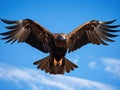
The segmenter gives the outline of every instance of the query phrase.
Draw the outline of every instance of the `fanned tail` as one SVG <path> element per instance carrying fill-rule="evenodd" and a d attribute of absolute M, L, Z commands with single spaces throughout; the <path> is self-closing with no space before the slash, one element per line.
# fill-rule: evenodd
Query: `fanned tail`
<path fill-rule="evenodd" d="M 78 67 L 78 66 L 71 62 L 71 61 L 64 57 L 62 60 L 62 64 L 60 65 L 54 65 L 54 61 L 50 59 L 52 58 L 49 56 L 48 56 L 44 58 L 33 63 L 33 64 L 38 65 L 37 68 L 43 70 L 45 70 L 46 73 L 55 74 L 64 74 L 65 70 L 68 74 L 70 71 L 71 70 L 75 70 L 73 69 Z"/>

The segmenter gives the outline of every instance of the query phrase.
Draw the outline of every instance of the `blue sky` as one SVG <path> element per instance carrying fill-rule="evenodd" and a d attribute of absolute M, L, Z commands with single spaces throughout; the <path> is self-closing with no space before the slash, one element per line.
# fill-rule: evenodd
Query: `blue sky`
<path fill-rule="evenodd" d="M 35 68 L 37 67 L 32 64 L 35 60 L 37 60 L 41 59 L 48 55 L 41 52 L 34 48 L 33 48 L 25 43 L 15 43 L 12 45 L 3 43 L 6 42 L 1 40 L 0 41 L 0 90 L 36 90 L 119 90 L 120 88 L 120 49 L 119 51 L 120 43 L 120 37 L 118 37 L 113 39 L 117 42 L 111 43 L 109 43 L 109 46 L 105 46 L 101 45 L 99 46 L 91 44 L 85 46 L 72 53 L 66 55 L 66 57 L 70 59 L 70 60 L 75 63 L 80 67 L 69 73 L 65 73 L 65 75 L 53 75 L 47 74 L 40 70 L 39 70 Z M 55 0 L 1 0 L 0 3 L 1 3 L 0 8 L 0 17 L 13 20 L 17 20 L 24 19 L 28 18 L 38 22 L 39 23 L 53 33 L 60 32 L 69 33 L 77 27 L 82 24 L 86 22 L 94 19 L 104 21 L 116 19 L 118 20 L 113 24 L 120 24 L 120 12 L 119 5 L 120 1 L 118 0 L 102 0 L 104 1 L 98 0 Z M 4 23 L 0 22 L 0 32 L 8 31 L 3 27 L 6 27 Z M 116 33 L 119 34 L 120 36 L 120 33 Z"/>

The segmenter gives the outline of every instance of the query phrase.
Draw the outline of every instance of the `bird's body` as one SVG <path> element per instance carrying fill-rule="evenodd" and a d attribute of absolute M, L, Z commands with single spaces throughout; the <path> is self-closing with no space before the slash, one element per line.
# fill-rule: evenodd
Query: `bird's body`
<path fill-rule="evenodd" d="M 58 34 L 53 34 L 54 37 L 52 41 L 54 41 L 50 43 L 52 43 L 51 46 L 52 44 L 50 54 L 52 59 L 54 60 L 52 60 L 55 67 L 55 65 L 61 66 L 60 65 L 63 65 L 61 64 L 59 65 L 59 63 L 61 60 L 61 63 L 63 62 L 63 58 L 65 57 L 67 50 L 67 46 L 66 39 L 64 39 L 62 38 L 62 34 L 60 34 L 56 33 Z M 55 62 L 56 62 L 56 63 L 55 64 Z M 58 64 L 57 63 L 58 61 Z"/>
<path fill-rule="evenodd" d="M 53 34 L 53 38 L 50 46 L 51 50 L 50 51 L 50 56 L 47 57 L 41 60 L 39 60 L 33 63 L 35 64 L 36 64 L 36 65 L 41 63 L 42 64 L 38 66 L 38 68 L 42 68 L 41 69 L 46 71 L 47 72 L 51 73 L 52 74 L 64 74 L 65 69 L 66 67 L 66 72 L 70 72 L 70 70 L 74 70 L 73 69 L 78 67 L 78 66 L 74 64 L 67 59 L 65 57 L 68 47 L 67 42 L 67 35 L 62 33 L 55 33 L 57 34 Z M 42 61 L 44 61 L 44 65 L 43 63 Z M 50 67 L 49 69 L 47 68 Z"/>
<path fill-rule="evenodd" d="M 57 61 L 61 60 L 61 57 L 62 59 L 65 55 L 67 51 L 67 41 L 65 37 L 63 37 L 67 34 L 61 34 L 57 33 L 59 34 L 53 34 L 54 38 L 55 37 L 53 41 L 53 45 L 55 45 L 51 48 L 53 49 L 52 52 L 54 56 L 54 57 L 56 60 Z"/>
<path fill-rule="evenodd" d="M 37 67 L 42 70 L 45 70 L 45 72 L 49 72 L 51 74 L 64 74 L 64 72 L 70 72 L 70 70 L 75 70 L 73 69 L 79 67 L 73 63 L 65 57 L 66 54 L 68 50 L 68 54 L 69 53 L 74 51 L 89 43 L 95 44 L 98 45 L 102 44 L 105 45 L 109 45 L 104 41 L 113 42 L 114 40 L 109 39 L 117 36 L 119 35 L 110 34 L 112 33 L 119 32 L 120 30 L 111 30 L 112 28 L 116 28 L 120 26 L 120 25 L 116 25 L 112 26 L 108 24 L 110 24 L 116 21 L 116 20 L 109 21 L 107 22 L 103 22 L 95 20 L 90 21 L 80 26 L 68 34 L 58 33 L 54 34 L 50 32 L 46 29 L 37 23 L 32 20 L 28 19 L 21 20 L 17 21 L 12 21 L 4 19 L 0 19 L 5 23 L 9 24 L 13 24 L 13 26 L 7 26 L 6 28 L 10 30 L 10 31 L 3 33 L 0 34 L 7 37 L 1 38 L 3 39 L 7 39 L 7 42 L 11 42 L 13 43 L 16 41 L 21 42 L 25 42 L 39 50 L 45 53 L 49 53 L 49 56 L 35 62 L 34 63 L 34 64 L 39 66 Z"/>

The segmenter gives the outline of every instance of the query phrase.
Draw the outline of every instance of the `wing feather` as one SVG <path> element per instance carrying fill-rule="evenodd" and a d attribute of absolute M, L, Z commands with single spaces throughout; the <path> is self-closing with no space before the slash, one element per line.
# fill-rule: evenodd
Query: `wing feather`
<path fill-rule="evenodd" d="M 101 23 L 106 24 L 111 24 L 117 20 L 115 18 L 114 20 L 103 22 Z"/>
<path fill-rule="evenodd" d="M 103 22 L 95 20 L 91 20 L 93 21 L 90 21 L 80 26 L 74 30 L 69 34 L 68 35 L 68 39 L 67 37 L 68 41 L 68 45 L 69 51 L 67 52 L 70 52 L 82 47 L 83 46 L 89 43 L 97 44 L 98 45 L 102 44 L 105 45 L 109 45 L 105 42 L 114 42 L 114 40 L 110 39 L 116 37 L 119 35 L 115 35 L 112 33 L 119 32 L 120 30 L 111 30 L 111 29 L 119 27 L 120 25 L 108 25 L 111 24 L 117 20 L 115 20 Z"/>
<path fill-rule="evenodd" d="M 101 29 L 97 30 L 102 33 L 108 37 L 112 37 L 110 38 L 114 37 L 117 37 L 119 35 L 116 35 L 112 34 L 105 30 Z M 115 29 L 114 31 L 116 31 Z"/>
<path fill-rule="evenodd" d="M 12 25 L 10 26 L 5 27 L 10 30 L 10 31 L 2 33 L 0 34 L 4 36 L 6 36 L 1 39 L 7 40 L 6 43 L 9 42 L 11 42 L 11 44 L 15 42 L 16 41 L 21 42 L 25 42 L 38 49 L 46 53 L 48 53 L 50 51 L 51 47 L 50 45 L 52 41 L 53 37 L 52 33 L 51 33 L 43 27 L 37 23 L 29 19 L 20 20 L 18 21 L 14 21 L 3 19 L 0 20 L 7 24 L 8 24 Z"/>
<path fill-rule="evenodd" d="M 97 31 L 97 34 L 100 36 L 98 37 L 102 37 L 100 38 L 106 41 L 113 42 L 115 41 L 113 40 L 112 40 L 106 37 L 108 35 L 106 35 L 99 31 Z"/>
<path fill-rule="evenodd" d="M 18 22 L 19 21 L 12 21 L 10 20 L 2 19 L 0 20 L 7 24 L 14 24 Z"/>

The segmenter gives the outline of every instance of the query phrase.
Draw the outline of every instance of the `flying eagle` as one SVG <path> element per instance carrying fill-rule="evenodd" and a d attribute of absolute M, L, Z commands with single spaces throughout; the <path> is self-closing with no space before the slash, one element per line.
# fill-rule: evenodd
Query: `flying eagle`
<path fill-rule="evenodd" d="M 21 42 L 25 42 L 32 46 L 32 47 L 36 48 L 41 51 L 45 53 L 49 53 L 49 56 L 35 62 L 33 63 L 36 65 L 38 65 L 37 68 L 42 70 L 46 70 L 44 71 L 51 74 L 64 74 L 64 72 L 70 73 L 70 70 L 75 70 L 73 69 L 79 67 L 73 63 L 65 57 L 65 56 L 68 50 L 68 53 L 73 52 L 73 51 L 78 49 L 87 44 L 90 43 L 98 45 L 102 44 L 105 45 L 109 45 L 105 42 L 113 42 L 115 41 L 109 38 L 112 38 L 118 36 L 111 33 L 119 32 L 120 30 L 113 30 L 111 29 L 116 28 L 120 26 L 120 25 L 109 25 L 116 21 L 117 20 L 108 21 L 104 22 L 96 20 L 93 20 L 85 23 L 74 30 L 70 33 L 69 34 L 59 33 L 52 33 L 36 22 L 30 19 L 26 19 L 15 21 L 8 20 L 4 19 L 0 19 L 5 23 L 10 25 L 12 26 L 7 26 L 6 28 L 11 30 L 0 34 L 6 37 L 1 38 L 4 40 L 8 40 L 5 42 L 11 42 L 12 45 L 15 41 Z"/>

